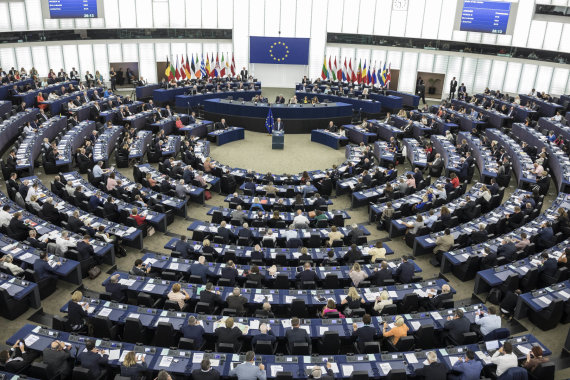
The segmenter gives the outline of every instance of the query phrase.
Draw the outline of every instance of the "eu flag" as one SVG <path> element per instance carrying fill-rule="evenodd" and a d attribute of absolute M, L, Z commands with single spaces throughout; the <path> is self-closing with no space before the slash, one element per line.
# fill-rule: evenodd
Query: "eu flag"
<path fill-rule="evenodd" d="M 309 51 L 309 38 L 292 38 L 270 37 L 260 37 L 250 36 L 250 63 L 281 64 L 285 64 L 308 65 Z"/>
<path fill-rule="evenodd" d="M 271 135 L 274 124 L 274 119 L 272 113 L 271 108 L 269 108 L 267 117 L 266 118 L 265 126 L 269 134 Z"/>

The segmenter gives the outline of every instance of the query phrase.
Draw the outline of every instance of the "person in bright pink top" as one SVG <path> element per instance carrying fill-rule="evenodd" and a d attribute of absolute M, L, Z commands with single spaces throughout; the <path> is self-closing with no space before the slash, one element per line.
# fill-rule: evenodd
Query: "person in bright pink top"
<path fill-rule="evenodd" d="M 322 314 L 323 317 L 325 317 L 327 313 L 331 312 L 335 312 L 339 313 L 340 318 L 345 318 L 345 316 L 337 310 L 335 302 L 333 299 L 328 299 L 327 304 L 323 309 Z"/>

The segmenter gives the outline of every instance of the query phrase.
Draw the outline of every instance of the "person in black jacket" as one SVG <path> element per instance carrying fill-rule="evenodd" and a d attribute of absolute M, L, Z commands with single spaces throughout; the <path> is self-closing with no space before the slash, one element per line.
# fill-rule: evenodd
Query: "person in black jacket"
<path fill-rule="evenodd" d="M 501 245 L 497 248 L 497 257 L 504 257 L 507 263 L 513 261 L 517 250 L 515 245 L 511 240 L 510 238 L 504 238 L 502 241 Z"/>
<path fill-rule="evenodd" d="M 355 245 L 357 244 L 352 244 L 350 248 L 343 257 L 343 261 L 347 264 L 352 264 L 357 261 L 362 259 L 363 257 L 362 251 Z"/>
<path fill-rule="evenodd" d="M 298 286 L 302 286 L 303 282 L 308 282 L 312 281 L 316 283 L 317 283 L 319 279 L 317 275 L 314 270 L 313 271 L 311 265 L 309 262 L 305 262 L 304 266 L 303 267 L 303 271 L 297 273 L 296 278 L 300 281 Z"/>
<path fill-rule="evenodd" d="M 499 306 L 500 306 L 500 310 L 503 314 L 505 318 L 512 319 L 514 312 L 516 306 L 518 302 L 518 298 L 522 293 L 520 289 L 518 289 L 513 292 L 509 290 L 505 295 Z"/>
<path fill-rule="evenodd" d="M 300 328 L 300 319 L 296 317 L 291 318 L 291 324 L 292 328 L 287 330 L 285 335 L 290 352 L 292 352 L 295 343 L 308 343 L 310 351 L 311 345 L 311 339 L 309 335 L 306 330 Z"/>
<path fill-rule="evenodd" d="M 518 228 L 524 224 L 524 215 L 521 211 L 521 209 L 519 206 L 515 206 L 514 209 L 514 213 L 512 214 L 507 214 L 506 217 L 507 221 L 506 222 L 507 229 L 512 231 L 513 230 L 517 228 Z"/>
<path fill-rule="evenodd" d="M 398 267 L 396 271 L 395 275 L 401 283 L 406 284 L 411 283 L 415 270 L 415 265 L 408 261 L 408 257 L 404 255 L 402 258 L 402 263 Z"/>
<path fill-rule="evenodd" d="M 106 373 L 106 367 L 108 363 L 108 354 L 104 350 L 96 349 L 95 346 L 95 341 L 89 338 L 86 342 L 85 347 L 86 351 L 82 352 L 78 355 L 78 358 L 81 363 L 81 367 L 85 368 L 89 370 L 89 376 L 93 379 L 99 379 L 100 376 Z"/>
<path fill-rule="evenodd" d="M 88 317 L 88 304 L 86 303 L 82 304 L 83 295 L 81 291 L 75 291 L 72 295 L 71 300 L 68 304 L 68 321 L 71 328 L 72 332 L 78 332 L 84 329 L 85 325 L 85 321 Z"/>
<path fill-rule="evenodd" d="M 47 243 L 41 241 L 36 238 L 37 234 L 36 230 L 32 229 L 30 229 L 28 233 L 29 235 L 25 242 L 34 248 L 41 250 L 46 250 L 47 246 Z"/>
<path fill-rule="evenodd" d="M 205 331 L 203 327 L 197 323 L 196 317 L 192 316 L 188 319 L 188 324 L 181 328 L 181 332 L 184 338 L 191 339 L 194 341 L 194 349 L 199 350 L 202 346 L 204 338 L 203 337 Z"/>
<path fill-rule="evenodd" d="M 488 239 L 488 233 L 486 229 L 484 224 L 479 224 L 478 229 L 478 230 L 471 233 L 471 244 L 478 244 L 484 242 Z"/>
<path fill-rule="evenodd" d="M 492 251 L 489 247 L 485 247 L 484 250 L 483 256 L 481 260 L 481 268 L 482 270 L 491 268 L 497 265 L 497 253 Z"/>
<path fill-rule="evenodd" d="M 120 371 L 121 369 L 121 376 L 128 377 L 132 380 L 138 380 L 142 379 L 147 371 L 148 371 L 146 362 L 145 361 L 145 355 L 139 354 L 139 360 L 137 360 L 137 354 L 133 351 L 129 351 L 125 356 L 124 360 L 121 364 Z"/>
<path fill-rule="evenodd" d="M 106 219 L 110 220 L 114 222 L 119 222 L 120 216 L 120 215 L 117 204 L 115 203 L 115 199 L 111 196 L 109 196 L 103 206 L 104 212 Z"/>
<path fill-rule="evenodd" d="M 220 373 L 215 369 L 211 367 L 210 359 L 205 358 L 207 359 L 203 359 L 200 365 L 200 369 L 195 369 L 197 370 L 192 371 L 192 380 L 218 380 L 220 377 Z"/>
<path fill-rule="evenodd" d="M 190 258 L 194 251 L 193 247 L 187 241 L 187 240 L 186 236 L 182 235 L 181 235 L 179 240 L 175 243 L 174 251 L 179 252 L 180 252 L 182 258 L 186 259 Z"/>
<path fill-rule="evenodd" d="M 459 309 L 456 309 L 453 317 L 449 316 L 447 320 L 444 325 L 444 329 L 443 336 L 445 341 L 455 345 L 459 344 L 463 338 L 463 334 L 470 331 L 470 323 L 469 319 L 465 317 L 463 311 Z"/>
<path fill-rule="evenodd" d="M 229 280 L 229 285 L 231 286 L 235 285 L 236 279 L 238 276 L 238 272 L 235 266 L 235 263 L 231 260 L 229 260 L 224 268 L 222 268 L 221 274 L 221 278 Z"/>
<path fill-rule="evenodd" d="M 0 361 L 3 365 L 5 370 L 12 373 L 20 373 L 25 369 L 36 359 L 37 355 L 30 351 L 26 350 L 25 345 L 23 341 L 17 340 L 13 346 L 8 350 L 4 350 L 0 352 Z"/>
<path fill-rule="evenodd" d="M 208 303 L 212 309 L 223 306 L 224 302 L 221 297 L 219 291 L 215 291 L 212 283 L 208 282 L 205 289 L 200 294 L 200 302 Z"/>
<path fill-rule="evenodd" d="M 379 266 L 379 268 L 375 268 L 373 272 L 369 278 L 369 280 L 373 285 L 380 286 L 384 285 L 384 280 L 393 280 L 392 271 L 388 267 L 387 261 L 382 261 Z"/>
<path fill-rule="evenodd" d="M 426 355 L 429 364 L 415 370 L 415 375 L 418 377 L 422 377 L 427 380 L 446 380 L 448 371 L 445 365 L 437 361 L 437 354 L 433 351 L 429 351 Z"/>
<path fill-rule="evenodd" d="M 246 276 L 246 281 L 253 281 L 257 283 L 260 288 L 262 283 L 263 278 L 264 278 L 262 274 L 260 274 L 259 267 L 256 265 L 252 265 L 250 268 L 249 272 Z"/>
<path fill-rule="evenodd" d="M 371 317 L 369 314 L 365 314 L 362 319 L 364 325 L 361 327 L 359 329 L 357 323 L 353 323 L 353 328 L 352 337 L 357 343 L 359 351 L 362 353 L 364 352 L 365 344 L 367 342 L 373 342 L 376 335 L 378 335 L 376 330 L 371 324 Z"/>
<path fill-rule="evenodd" d="M 119 283 L 120 278 L 120 274 L 114 274 L 105 285 L 105 291 L 111 294 L 111 300 L 117 302 L 124 302 L 126 299 L 126 293 L 128 289 L 128 286 Z"/>
<path fill-rule="evenodd" d="M 225 322 L 225 327 L 219 327 L 215 330 L 214 334 L 216 335 L 218 344 L 223 343 L 232 344 L 235 349 L 238 349 L 240 345 L 239 340 L 243 334 L 241 330 L 236 326 L 234 326 L 234 320 L 232 317 L 228 317 Z"/>
<path fill-rule="evenodd" d="M 53 204 L 53 199 L 52 197 L 48 197 L 45 202 L 42 206 L 42 209 L 43 219 L 53 224 L 58 224 L 60 219 L 60 217 L 59 213 Z"/>
<path fill-rule="evenodd" d="M 24 240 L 28 236 L 28 232 L 30 228 L 23 222 L 23 218 L 22 213 L 18 211 L 19 212 L 13 213 L 13 217 L 10 221 L 9 226 L 9 230 L 12 232 L 7 234 L 14 239 L 20 241 Z"/>
<path fill-rule="evenodd" d="M 75 210 L 72 215 L 68 217 L 68 227 L 71 232 L 78 233 L 83 226 L 84 228 L 84 223 L 79 219 L 80 215 L 80 214 L 79 210 Z"/>
<path fill-rule="evenodd" d="M 94 249 L 90 242 L 90 235 L 86 234 L 87 235 L 84 235 L 82 240 L 77 243 L 76 248 L 79 254 L 79 261 L 82 261 L 94 256 L 95 254 Z"/>

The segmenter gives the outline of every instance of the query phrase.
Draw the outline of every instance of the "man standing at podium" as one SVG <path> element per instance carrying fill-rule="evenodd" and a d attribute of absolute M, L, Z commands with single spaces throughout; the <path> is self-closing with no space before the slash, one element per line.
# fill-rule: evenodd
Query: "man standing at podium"
<path fill-rule="evenodd" d="M 277 118 L 277 120 L 274 126 L 273 130 L 276 131 L 284 131 L 283 121 L 282 123 L 281 118 Z"/>

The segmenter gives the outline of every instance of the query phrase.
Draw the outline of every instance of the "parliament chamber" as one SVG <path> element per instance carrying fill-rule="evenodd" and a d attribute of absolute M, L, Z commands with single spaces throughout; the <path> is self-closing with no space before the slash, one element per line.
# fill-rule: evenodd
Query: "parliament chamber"
<path fill-rule="evenodd" d="M 8 0 L 0 2 L 0 263 L 0 379 L 101 380 L 237 379 L 530 380 L 570 379 L 570 215 L 570 26 L 570 0 Z"/>

